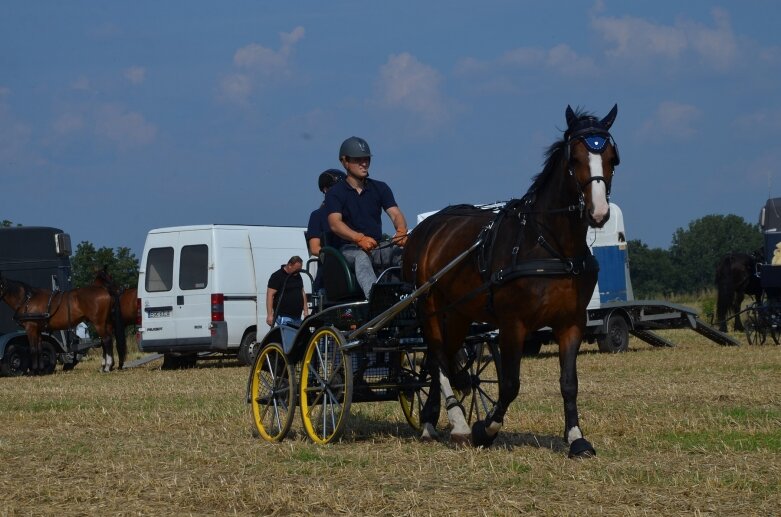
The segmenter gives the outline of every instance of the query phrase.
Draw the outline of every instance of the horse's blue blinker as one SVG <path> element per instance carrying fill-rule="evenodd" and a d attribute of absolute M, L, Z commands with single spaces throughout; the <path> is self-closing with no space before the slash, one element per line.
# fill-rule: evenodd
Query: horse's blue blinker
<path fill-rule="evenodd" d="M 586 135 L 581 138 L 583 142 L 589 151 L 601 154 L 605 150 L 608 139 L 605 136 L 593 134 L 591 135 Z"/>

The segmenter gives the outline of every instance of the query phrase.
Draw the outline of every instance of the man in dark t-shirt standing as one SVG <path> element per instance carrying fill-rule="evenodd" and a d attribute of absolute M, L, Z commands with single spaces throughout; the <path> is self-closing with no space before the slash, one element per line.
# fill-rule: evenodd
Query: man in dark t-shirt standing
<path fill-rule="evenodd" d="M 302 312 L 304 318 L 308 316 L 308 310 L 306 294 L 303 285 L 303 281 L 300 274 L 303 264 L 302 257 L 294 256 L 271 275 L 268 281 L 267 287 L 266 304 L 267 314 L 266 323 L 270 326 L 292 323 L 300 325 Z"/>

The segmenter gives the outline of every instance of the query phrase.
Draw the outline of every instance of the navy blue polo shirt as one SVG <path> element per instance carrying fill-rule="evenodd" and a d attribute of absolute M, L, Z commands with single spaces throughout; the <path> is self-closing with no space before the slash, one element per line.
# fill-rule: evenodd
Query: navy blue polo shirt
<path fill-rule="evenodd" d="M 325 198 L 326 213 L 340 213 L 345 224 L 355 231 L 371 237 L 379 242 L 382 237 L 382 224 L 381 215 L 384 210 L 397 206 L 392 192 L 386 183 L 377 180 L 367 179 L 360 194 L 346 181 L 340 181 L 327 191 Z"/>
<path fill-rule="evenodd" d="M 313 238 L 319 238 L 322 246 L 330 246 L 338 249 L 346 242 L 334 234 L 330 229 L 328 221 L 328 214 L 324 202 L 319 208 L 311 212 L 306 233 L 306 238 L 307 242 Z"/>

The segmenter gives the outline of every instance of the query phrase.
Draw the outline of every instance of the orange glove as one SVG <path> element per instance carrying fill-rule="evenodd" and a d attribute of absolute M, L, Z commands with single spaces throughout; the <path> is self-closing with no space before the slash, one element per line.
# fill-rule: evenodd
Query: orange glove
<path fill-rule="evenodd" d="M 359 234 L 359 236 L 354 240 L 355 244 L 359 246 L 362 250 L 368 253 L 373 249 L 377 247 L 377 243 L 376 240 L 369 236 L 363 234 Z"/>
<path fill-rule="evenodd" d="M 407 233 L 407 228 L 402 227 L 397 230 L 395 235 L 392 239 L 392 242 L 400 247 L 404 247 L 406 245 L 408 236 Z"/>

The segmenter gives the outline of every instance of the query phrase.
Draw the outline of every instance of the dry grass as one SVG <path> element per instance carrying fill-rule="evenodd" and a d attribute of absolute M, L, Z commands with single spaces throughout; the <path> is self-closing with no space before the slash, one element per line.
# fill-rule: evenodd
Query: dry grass
<path fill-rule="evenodd" d="M 356 404 L 343 442 L 323 447 L 306 442 L 297 419 L 295 437 L 275 446 L 251 437 L 244 397 L 247 368 L 225 364 L 206 364 L 187 371 L 159 371 L 159 362 L 128 371 L 100 374 L 94 359 L 79 365 L 74 371 L 45 377 L 0 379 L 0 515 L 146 514 L 487 515 L 768 515 L 778 513 L 781 498 L 781 346 L 721 348 L 689 331 L 668 332 L 668 337 L 681 344 L 675 349 L 654 349 L 633 340 L 630 353 L 614 356 L 597 354 L 587 345 L 579 359 L 581 424 L 598 451 L 598 458 L 585 461 L 568 460 L 562 441 L 562 403 L 558 388 L 558 361 L 547 346 L 540 357 L 524 360 L 522 393 L 512 406 L 497 444 L 489 450 L 455 449 L 447 443 L 420 444 L 407 426 L 397 403 Z"/>

